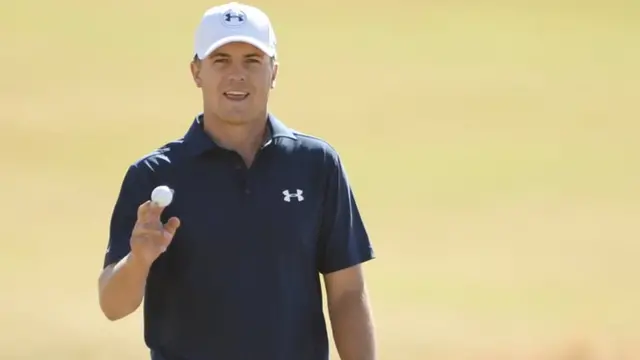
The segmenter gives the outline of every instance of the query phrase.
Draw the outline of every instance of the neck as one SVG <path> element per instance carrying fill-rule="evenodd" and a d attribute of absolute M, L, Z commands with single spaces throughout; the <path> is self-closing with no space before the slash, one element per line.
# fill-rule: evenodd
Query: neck
<path fill-rule="evenodd" d="M 203 118 L 203 124 L 204 130 L 220 147 L 237 152 L 243 159 L 248 166 L 250 166 L 257 152 L 264 143 L 267 133 L 267 113 L 262 114 L 258 119 L 242 124 L 234 124 L 223 121 L 212 114 L 208 114 L 205 112 Z"/>

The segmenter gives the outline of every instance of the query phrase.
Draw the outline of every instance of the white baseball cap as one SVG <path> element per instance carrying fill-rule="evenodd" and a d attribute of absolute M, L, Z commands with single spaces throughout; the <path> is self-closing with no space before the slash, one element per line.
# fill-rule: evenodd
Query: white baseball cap
<path fill-rule="evenodd" d="M 212 7 L 205 12 L 196 31 L 195 40 L 195 53 L 199 59 L 204 59 L 221 46 L 234 42 L 243 42 L 253 45 L 270 57 L 276 57 L 276 39 L 274 31 L 268 16 L 261 10 L 252 6 L 236 2 L 232 2 L 223 5 Z"/>

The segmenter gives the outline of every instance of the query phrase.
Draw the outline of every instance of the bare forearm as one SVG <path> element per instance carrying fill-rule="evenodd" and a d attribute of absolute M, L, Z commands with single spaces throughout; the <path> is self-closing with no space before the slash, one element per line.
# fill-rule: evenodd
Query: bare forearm
<path fill-rule="evenodd" d="M 129 254 L 115 265 L 107 267 L 102 273 L 99 280 L 99 289 L 100 307 L 107 318 L 111 320 L 118 320 L 134 312 L 140 305 L 144 296 L 146 280 L 150 267 L 137 260 Z"/>
<path fill-rule="evenodd" d="M 333 304 L 329 304 L 329 309 L 334 338 L 341 360 L 376 360 L 376 355 L 374 329 L 371 313 L 366 293 L 356 293 L 352 294 L 347 294 Z"/>

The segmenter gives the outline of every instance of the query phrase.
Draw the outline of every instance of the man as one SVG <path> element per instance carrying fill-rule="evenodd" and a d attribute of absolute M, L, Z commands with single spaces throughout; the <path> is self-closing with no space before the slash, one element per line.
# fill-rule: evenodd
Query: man
<path fill-rule="evenodd" d="M 361 264 L 375 257 L 339 157 L 333 148 L 322 140 L 291 130 L 267 111 L 268 95 L 277 77 L 276 38 L 267 15 L 257 8 L 236 3 L 210 8 L 204 15 L 195 35 L 195 55 L 191 67 L 194 83 L 202 90 L 203 108 L 183 138 L 167 144 L 130 166 L 124 178 L 111 218 L 108 248 L 99 282 L 100 307 L 108 319 L 118 320 L 134 312 L 144 300 L 145 341 L 154 360 L 327 360 L 329 354 L 326 326 L 323 315 L 319 273 L 324 276 L 330 318 L 338 351 L 342 360 L 375 360 L 373 327 Z M 164 209 L 147 200 L 157 185 L 167 185 L 175 190 L 174 201 Z"/>

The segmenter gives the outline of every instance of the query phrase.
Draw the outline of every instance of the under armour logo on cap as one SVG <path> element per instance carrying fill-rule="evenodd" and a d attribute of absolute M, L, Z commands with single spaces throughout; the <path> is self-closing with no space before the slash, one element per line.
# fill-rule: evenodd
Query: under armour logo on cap
<path fill-rule="evenodd" d="M 230 27 L 236 27 L 240 26 L 244 24 L 246 20 L 246 14 L 239 10 L 231 9 L 225 12 L 222 17 L 224 25 Z"/>

